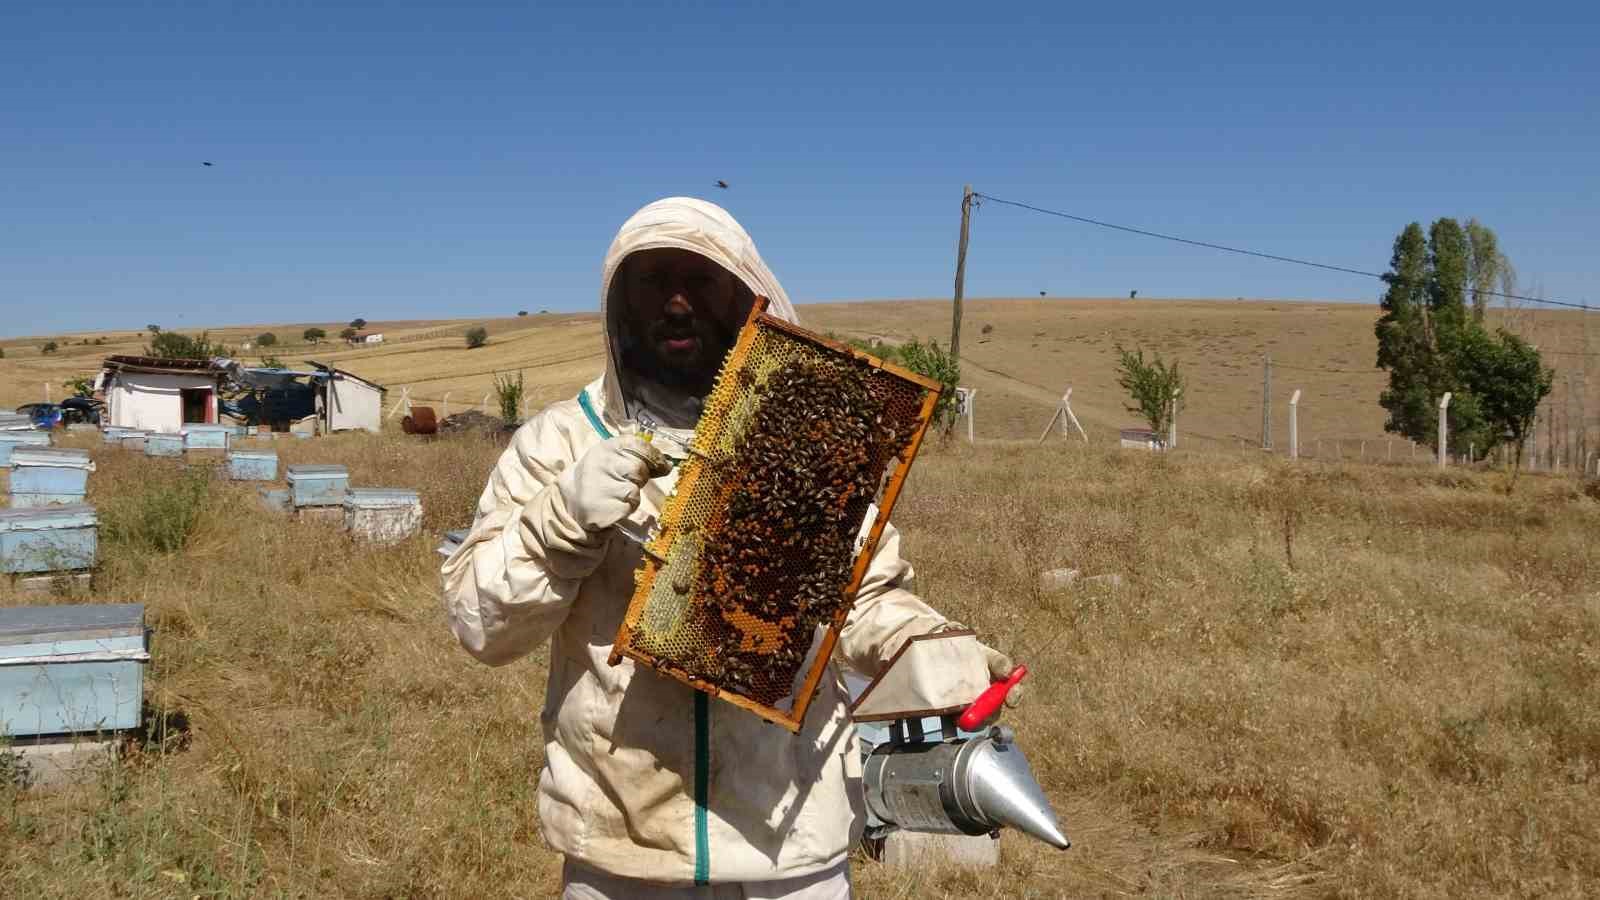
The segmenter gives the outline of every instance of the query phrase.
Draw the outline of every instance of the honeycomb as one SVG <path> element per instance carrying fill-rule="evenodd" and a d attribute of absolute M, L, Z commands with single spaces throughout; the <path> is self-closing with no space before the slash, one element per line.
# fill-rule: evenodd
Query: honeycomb
<path fill-rule="evenodd" d="M 625 656 L 797 732 L 930 418 L 938 393 L 938 384 L 764 314 L 757 304 L 708 397 L 685 464 L 635 578 L 635 591 L 609 661 L 615 666 Z M 857 540 L 874 502 L 880 510 L 864 540 Z"/>

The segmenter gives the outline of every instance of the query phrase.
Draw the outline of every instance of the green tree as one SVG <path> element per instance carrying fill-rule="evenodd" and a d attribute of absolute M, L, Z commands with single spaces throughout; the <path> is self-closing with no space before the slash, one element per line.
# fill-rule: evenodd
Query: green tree
<path fill-rule="evenodd" d="M 1142 347 L 1130 352 L 1119 344 L 1115 348 L 1118 355 L 1118 382 L 1128 393 L 1134 404 L 1126 406 L 1128 411 L 1139 413 L 1157 435 L 1166 435 L 1174 415 L 1182 405 L 1184 381 L 1176 359 L 1168 365 L 1157 352 L 1151 361 L 1146 361 Z"/>
<path fill-rule="evenodd" d="M 1462 375 L 1478 402 L 1485 426 L 1479 445 L 1487 453 L 1504 440 L 1509 440 L 1514 448 L 1516 468 L 1520 468 L 1525 440 L 1532 430 L 1539 405 L 1552 389 L 1554 370 L 1545 367 L 1537 350 L 1517 335 L 1500 328 L 1493 336 L 1478 328 L 1464 342 L 1464 352 L 1459 360 Z M 1454 400 L 1452 400 L 1451 419 L 1455 418 Z"/>
<path fill-rule="evenodd" d="M 326 337 L 326 331 L 319 327 L 306 328 L 302 335 L 305 342 L 313 344 L 318 343 Z"/>
<path fill-rule="evenodd" d="M 196 338 L 177 332 L 160 332 L 155 335 L 144 351 L 147 356 L 169 359 L 192 359 L 203 360 L 231 355 L 230 349 L 218 342 L 212 342 L 209 338 L 209 332 L 203 332 Z"/>
<path fill-rule="evenodd" d="M 363 318 L 357 317 L 350 322 L 350 328 L 354 329 L 358 331 L 366 327 L 367 321 Z"/>
<path fill-rule="evenodd" d="M 488 331 L 483 327 L 479 326 L 468 330 L 465 334 L 465 341 L 467 348 L 472 349 L 478 348 L 484 346 L 488 341 Z"/>
<path fill-rule="evenodd" d="M 258 347 L 268 347 L 273 346 L 278 342 L 275 333 L 268 332 L 258 335 L 255 340 Z"/>
<path fill-rule="evenodd" d="M 94 377 L 89 375 L 80 375 L 69 379 L 63 382 L 63 386 L 72 392 L 72 396 L 88 398 L 93 396 L 94 388 Z"/>
<path fill-rule="evenodd" d="M 1435 354 L 1429 338 L 1427 294 L 1428 264 L 1426 240 L 1420 224 L 1412 222 L 1395 239 L 1389 272 L 1382 277 L 1389 286 L 1380 302 L 1382 313 L 1374 328 L 1378 344 L 1377 365 L 1389 371 L 1389 385 L 1380 396 L 1380 403 L 1389 414 L 1384 429 L 1417 440 L 1424 440 L 1429 426 L 1432 400 L 1429 371 Z"/>
<path fill-rule="evenodd" d="M 521 420 L 521 404 L 525 393 L 524 376 L 520 370 L 515 380 L 495 372 L 493 383 L 501 417 L 509 426 L 519 424 Z"/>
<path fill-rule="evenodd" d="M 151 335 L 159 334 L 162 330 L 161 326 L 154 324 L 147 324 L 146 329 Z"/>
<path fill-rule="evenodd" d="M 875 345 L 868 350 L 885 358 L 897 357 L 909 369 L 941 384 L 941 393 L 934 410 L 933 422 L 947 428 L 954 426 L 957 400 L 956 389 L 960 379 L 960 368 L 959 359 L 939 345 L 937 341 L 930 339 L 926 344 L 914 340 L 895 348 L 890 345 Z"/>
<path fill-rule="evenodd" d="M 354 327 L 347 327 L 340 332 L 341 338 L 347 341 L 353 341 L 359 331 Z"/>
<path fill-rule="evenodd" d="M 1483 323 L 1492 293 L 1515 294 L 1516 280 L 1515 270 L 1509 258 L 1500 250 L 1495 232 L 1475 218 L 1470 218 L 1466 225 L 1469 253 L 1468 281 L 1473 318 L 1479 325 Z"/>
<path fill-rule="evenodd" d="M 44 355 L 54 354 L 59 348 L 58 342 L 54 340 L 50 340 L 41 345 L 41 354 Z"/>

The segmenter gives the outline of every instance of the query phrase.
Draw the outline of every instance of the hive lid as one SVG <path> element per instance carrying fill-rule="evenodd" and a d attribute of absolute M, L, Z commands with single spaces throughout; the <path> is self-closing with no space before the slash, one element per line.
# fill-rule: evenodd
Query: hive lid
<path fill-rule="evenodd" d="M 36 466 L 84 469 L 91 472 L 96 470 L 87 450 L 67 449 L 39 449 L 19 445 L 12 452 L 12 461 L 14 466 Z"/>
<path fill-rule="evenodd" d="M 415 490 L 379 488 L 353 488 L 346 492 L 344 505 L 349 508 L 394 508 L 412 506 L 419 502 L 419 495 Z"/>
<path fill-rule="evenodd" d="M 70 605 L 32 606 L 0 608 L 0 645 L 67 639 L 91 639 L 99 637 L 142 636 L 144 631 L 144 604 L 74 604 Z"/>
<path fill-rule="evenodd" d="M 0 532 L 30 531 L 77 527 L 91 527 L 97 525 L 97 516 L 94 506 L 80 504 L 76 505 L 57 505 L 29 508 L 0 509 Z"/>
<path fill-rule="evenodd" d="M 186 423 L 181 428 L 181 433 L 208 432 L 220 432 L 231 433 L 235 430 L 235 426 L 222 424 L 196 423 Z"/>
<path fill-rule="evenodd" d="M 8 442 L 14 444 L 19 444 L 43 446 L 47 446 L 51 443 L 50 433 L 39 431 L 0 431 L 0 442 Z"/>
<path fill-rule="evenodd" d="M 321 464 L 299 464 L 287 466 L 287 479 L 292 482 L 297 478 L 320 478 L 340 476 L 348 478 L 348 468 L 343 465 Z"/>
<path fill-rule="evenodd" d="M 247 459 L 268 459 L 277 460 L 277 452 L 269 450 L 233 450 L 229 454 L 230 458 Z"/>

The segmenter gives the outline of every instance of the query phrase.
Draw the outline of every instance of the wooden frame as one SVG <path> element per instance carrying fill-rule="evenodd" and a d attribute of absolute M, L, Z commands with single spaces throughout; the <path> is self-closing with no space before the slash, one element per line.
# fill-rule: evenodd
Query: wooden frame
<path fill-rule="evenodd" d="M 878 505 L 878 513 L 855 560 L 845 594 L 849 599 L 840 607 L 815 648 L 810 667 L 788 713 L 726 690 L 631 646 L 631 633 L 646 609 L 657 577 L 672 546 L 665 531 L 646 548 L 642 572 L 607 661 L 615 667 L 625 657 L 701 692 L 708 693 L 795 733 L 799 733 L 854 601 L 931 420 L 941 392 L 941 385 L 932 379 L 767 314 L 768 299 L 758 295 L 725 363 L 723 372 L 732 372 L 743 366 L 762 326 L 890 373 L 927 390 L 917 415 L 918 425 L 890 469 Z M 660 516 L 660 521 L 676 523 L 681 507 L 691 497 L 702 466 L 692 461 Z"/>

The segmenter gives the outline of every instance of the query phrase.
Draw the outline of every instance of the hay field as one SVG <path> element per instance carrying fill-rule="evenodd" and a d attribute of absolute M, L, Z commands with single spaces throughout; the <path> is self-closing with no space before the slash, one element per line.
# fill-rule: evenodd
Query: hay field
<path fill-rule="evenodd" d="M 1006 439 L 1038 438 L 1065 387 L 1073 386 L 1072 406 L 1095 442 L 1114 442 L 1117 428 L 1140 424 L 1127 410 L 1115 377 L 1115 345 L 1140 346 L 1179 360 L 1191 383 L 1180 419 L 1180 440 L 1220 450 L 1260 442 L 1262 357 L 1270 353 L 1275 363 L 1272 386 L 1274 444 L 1281 450 L 1288 445 L 1288 400 L 1295 389 L 1303 390 L 1299 420 L 1302 447 L 1311 454 L 1323 440 L 1323 456 L 1357 456 L 1364 441 L 1372 459 L 1392 440 L 1382 430 L 1384 415 L 1376 400 L 1387 376 L 1375 367 L 1374 305 L 1273 301 L 1058 299 L 969 300 L 963 332 L 963 383 L 979 389 L 977 431 L 983 437 Z M 369 323 L 368 331 L 383 331 L 386 344 L 355 349 L 335 340 L 312 347 L 297 342 L 308 324 L 234 326 L 211 331 L 233 347 L 266 330 L 288 343 L 271 351 L 291 366 L 306 358 L 329 362 L 390 387 L 392 401 L 407 387 L 414 402 L 431 404 L 438 413 L 482 405 L 496 373 L 524 372 L 531 409 L 571 395 L 604 367 L 600 329 L 597 314 L 539 314 L 501 319 Z M 0 340 L 0 406 L 43 399 L 43 382 L 51 381 L 56 398 L 66 377 L 93 372 L 103 354 L 138 352 L 145 336 L 126 333 L 57 335 L 62 347 L 54 356 L 38 353 L 43 338 Z M 815 329 L 864 340 L 949 339 L 950 305 L 945 299 L 802 305 L 802 322 Z M 1567 375 L 1580 391 L 1587 382 L 1584 329 L 1594 330 L 1578 312 L 1522 313 L 1519 328 L 1551 353 L 1545 361 L 1557 369 L 1556 405 L 1567 404 Z M 461 335 L 476 324 L 490 331 L 489 345 L 468 351 Z M 104 346 L 82 346 L 98 336 L 112 341 Z M 1590 395 L 1600 407 L 1600 378 Z M 320 323 L 333 336 L 343 324 Z M 258 350 L 241 355 L 255 363 Z"/>
<path fill-rule="evenodd" d="M 919 461 L 896 513 L 921 593 L 1033 667 L 1028 698 L 1009 718 L 1077 845 L 1064 854 L 1007 834 L 999 872 L 898 871 L 858 858 L 853 867 L 859 897 L 1332 897 L 1587 896 L 1600 880 L 1600 687 L 1599 504 L 1570 479 L 1526 475 L 1508 496 L 1500 474 L 1304 461 L 1294 467 L 1262 455 L 1181 450 L 1162 456 L 1071 445 L 931 443 Z M 537 721 L 545 674 L 544 653 L 500 670 L 481 667 L 456 647 L 437 604 L 434 533 L 464 523 L 499 446 L 473 437 L 421 442 L 393 433 L 277 443 L 284 462 L 347 463 L 356 485 L 417 487 L 427 506 L 426 536 L 386 549 L 360 547 L 333 530 L 255 512 L 252 488 L 184 476 L 179 466 L 70 437 L 96 453 L 90 498 L 103 514 L 103 565 L 93 600 L 145 602 L 155 634 L 146 692 L 150 729 L 92 783 L 53 794 L 0 789 L 0 894 L 19 897 L 550 897 L 560 862 L 539 840 L 533 788 L 543 755 Z M 1125 576 L 1122 589 L 1040 590 L 1035 573 L 1059 565 Z"/>

